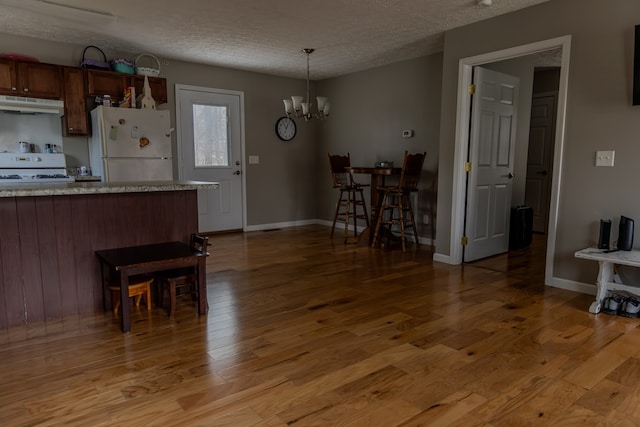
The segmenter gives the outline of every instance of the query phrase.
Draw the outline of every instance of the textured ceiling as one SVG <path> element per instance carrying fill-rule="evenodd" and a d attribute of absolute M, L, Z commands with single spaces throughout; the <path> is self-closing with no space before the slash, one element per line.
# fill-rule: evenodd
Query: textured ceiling
<path fill-rule="evenodd" d="M 491 6 L 478 5 L 475 0 L 180 0 L 0 0 L 0 32 L 84 45 L 93 44 L 103 48 L 138 53 L 152 53 L 162 58 L 197 62 L 282 76 L 304 78 L 306 71 L 306 60 L 301 48 L 316 48 L 310 59 L 312 80 L 332 77 L 442 51 L 443 31 L 544 2 L 550 0 L 494 0 Z M 105 12 L 113 16 L 77 13 L 73 10 L 57 6 L 50 7 L 52 2 Z"/>

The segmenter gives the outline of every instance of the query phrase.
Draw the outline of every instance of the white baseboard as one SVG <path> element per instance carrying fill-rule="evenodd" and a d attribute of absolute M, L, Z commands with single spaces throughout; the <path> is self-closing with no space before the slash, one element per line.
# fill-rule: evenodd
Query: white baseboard
<path fill-rule="evenodd" d="M 306 220 L 276 223 L 255 225 L 245 227 L 244 232 L 271 230 L 275 229 L 315 224 L 330 227 L 332 226 L 332 221 L 317 219 L 312 220 Z M 419 236 L 419 240 L 420 244 L 431 246 L 433 245 L 433 239 L 423 237 Z M 339 228 L 337 223 L 336 226 L 336 232 L 344 229 L 344 225 L 342 222 Z M 361 233 L 365 228 L 361 226 L 358 226 L 358 233 Z M 353 225 L 349 223 L 348 229 L 353 232 Z M 414 241 L 413 236 L 407 236 L 408 241 Z"/>
<path fill-rule="evenodd" d="M 444 263 L 451 265 L 459 265 L 459 263 L 453 263 L 450 256 L 437 253 L 434 253 L 433 258 L 434 261 Z"/>
<path fill-rule="evenodd" d="M 545 285 L 549 286 L 563 289 L 591 295 L 596 295 L 597 287 L 595 284 L 587 284 L 583 283 L 555 277 L 552 277 L 549 283 L 545 283 Z"/>
<path fill-rule="evenodd" d="M 295 221 L 284 222 L 265 224 L 253 225 L 245 227 L 244 230 L 245 232 L 256 231 L 260 231 L 291 227 L 309 225 L 317 224 L 317 220 L 301 220 Z"/>

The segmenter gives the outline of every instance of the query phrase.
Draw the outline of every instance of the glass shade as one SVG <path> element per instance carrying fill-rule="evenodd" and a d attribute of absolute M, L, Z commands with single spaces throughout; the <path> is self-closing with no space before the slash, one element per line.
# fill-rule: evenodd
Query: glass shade
<path fill-rule="evenodd" d="M 307 102 L 305 102 L 301 104 L 302 107 L 303 115 L 305 115 L 309 114 L 310 106 L 311 105 Z"/>
<path fill-rule="evenodd" d="M 294 110 L 298 111 L 301 109 L 301 105 L 303 100 L 303 96 L 293 96 L 291 97 L 293 104 L 293 106 Z"/>
<path fill-rule="evenodd" d="M 283 102 L 284 102 L 285 112 L 288 113 L 292 113 L 293 111 L 293 101 L 289 99 L 284 99 Z"/>
<path fill-rule="evenodd" d="M 317 98 L 317 102 L 318 110 L 321 112 L 323 112 L 326 104 L 327 104 L 328 98 L 326 97 L 318 96 Z"/>

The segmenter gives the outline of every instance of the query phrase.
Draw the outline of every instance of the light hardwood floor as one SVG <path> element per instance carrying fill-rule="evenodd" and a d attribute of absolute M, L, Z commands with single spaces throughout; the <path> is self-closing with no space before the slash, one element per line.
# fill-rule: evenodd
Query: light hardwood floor
<path fill-rule="evenodd" d="M 162 309 L 133 311 L 132 334 L 123 335 L 111 312 L 52 324 L 0 330 L 0 426 L 62 425 L 67 426 L 397 426 L 640 425 L 640 320 L 586 312 L 593 297 L 543 286 L 543 244 L 461 267 L 433 263 L 431 248 L 409 246 L 408 251 L 372 249 L 365 245 L 344 245 L 338 234 L 331 242 L 327 226 L 308 226 L 265 232 L 213 236 L 208 268 L 209 315 L 198 317 L 190 298 L 181 299 L 174 322 Z"/>

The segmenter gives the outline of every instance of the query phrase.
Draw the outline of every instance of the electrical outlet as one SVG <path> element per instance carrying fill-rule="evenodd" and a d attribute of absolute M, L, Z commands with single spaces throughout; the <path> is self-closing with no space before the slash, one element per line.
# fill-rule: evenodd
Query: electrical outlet
<path fill-rule="evenodd" d="M 259 156 L 255 155 L 250 155 L 248 159 L 249 160 L 249 164 L 259 164 Z"/>
<path fill-rule="evenodd" d="M 609 151 L 597 151 L 596 153 L 596 157 L 595 166 L 602 166 L 613 167 L 614 165 L 614 161 L 615 151 L 611 150 Z"/>

